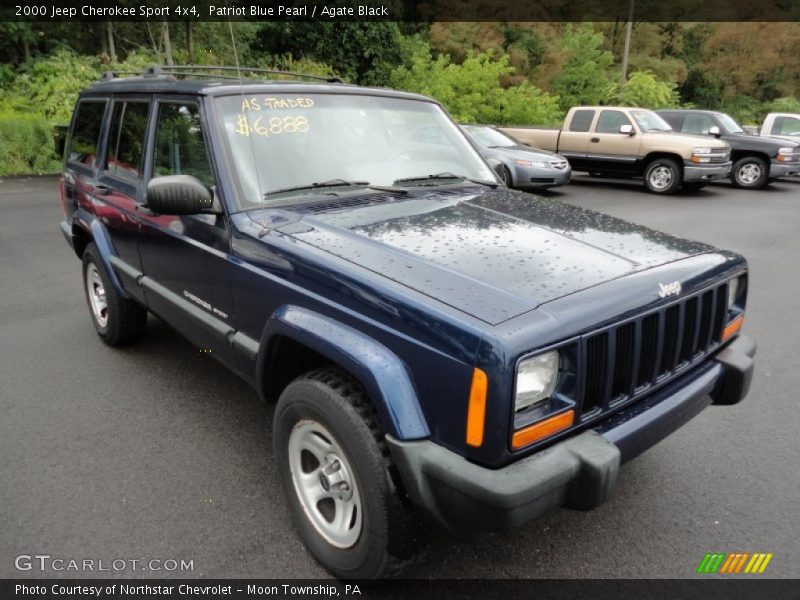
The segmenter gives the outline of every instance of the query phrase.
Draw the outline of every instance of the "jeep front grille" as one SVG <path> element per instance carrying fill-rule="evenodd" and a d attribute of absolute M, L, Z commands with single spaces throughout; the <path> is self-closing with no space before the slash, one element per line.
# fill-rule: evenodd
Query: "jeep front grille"
<path fill-rule="evenodd" d="M 721 284 L 655 310 L 585 335 L 581 339 L 582 357 L 578 360 L 582 368 L 578 368 L 579 382 L 576 403 L 581 418 L 591 418 L 645 394 L 654 387 L 671 379 L 698 362 L 719 345 L 726 315 L 727 297 L 727 284 Z"/>

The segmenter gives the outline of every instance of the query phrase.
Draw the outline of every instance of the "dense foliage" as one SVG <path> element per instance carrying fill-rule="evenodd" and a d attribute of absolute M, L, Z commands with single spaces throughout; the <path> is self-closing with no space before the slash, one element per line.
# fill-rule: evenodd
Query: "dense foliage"
<path fill-rule="evenodd" d="M 800 68 L 796 60 L 800 46 L 800 23 L 635 23 L 628 76 L 621 84 L 619 64 L 624 43 L 624 23 L 451 23 L 417 24 L 334 22 L 321 24 L 249 22 L 225 23 L 0 23 L 0 150 L 6 158 L 0 165 L 0 174 L 53 171 L 59 165 L 50 141 L 52 125 L 67 123 L 78 91 L 107 69 L 137 70 L 151 63 L 180 64 L 242 64 L 339 76 L 362 85 L 392 86 L 433 96 L 443 103 L 457 120 L 501 124 L 557 124 L 569 107 L 578 104 L 621 104 L 651 107 L 684 106 L 725 110 L 745 124 L 756 124 L 769 111 L 800 112 Z"/>

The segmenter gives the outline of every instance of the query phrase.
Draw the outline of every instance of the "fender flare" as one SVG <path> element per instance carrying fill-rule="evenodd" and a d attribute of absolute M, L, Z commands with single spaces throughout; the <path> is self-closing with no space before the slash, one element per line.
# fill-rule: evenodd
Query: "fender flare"
<path fill-rule="evenodd" d="M 100 255 L 100 259 L 107 274 L 117 292 L 125 299 L 129 299 L 129 296 L 124 289 L 114 268 L 110 260 L 112 256 L 117 256 L 109 235 L 105 227 L 101 221 L 92 215 L 87 219 L 82 219 L 88 214 L 84 211 L 80 211 L 81 215 L 76 215 L 76 220 L 73 225 L 86 229 L 85 225 L 88 225 L 89 233 Z"/>
<path fill-rule="evenodd" d="M 430 433 L 408 371 L 401 359 L 385 346 L 361 332 L 331 318 L 307 309 L 285 304 L 273 313 L 263 331 L 256 361 L 256 388 L 264 391 L 270 342 L 277 336 L 285 336 L 312 349 L 350 373 L 364 386 L 376 409 L 385 433 L 402 440 L 422 439 L 429 437 Z"/>

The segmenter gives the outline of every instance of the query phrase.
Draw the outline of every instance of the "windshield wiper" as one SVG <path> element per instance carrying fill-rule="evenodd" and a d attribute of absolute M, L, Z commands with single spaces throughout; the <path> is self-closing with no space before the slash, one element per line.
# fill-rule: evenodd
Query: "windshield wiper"
<path fill-rule="evenodd" d="M 366 181 L 349 181 L 342 179 L 334 179 L 326 181 L 316 182 L 301 186 L 283 188 L 263 193 L 263 197 L 267 197 L 291 192 L 311 190 L 331 188 L 334 187 L 353 187 L 358 186 L 367 187 L 370 183 Z"/>
<path fill-rule="evenodd" d="M 422 185 L 435 186 L 440 184 L 436 182 L 447 181 L 466 181 L 494 188 L 496 188 L 498 184 L 494 182 L 473 179 L 448 172 L 441 172 L 443 173 L 431 174 L 422 176 L 403 178 L 395 180 L 392 185 L 400 185 L 408 183 L 419 183 Z"/>

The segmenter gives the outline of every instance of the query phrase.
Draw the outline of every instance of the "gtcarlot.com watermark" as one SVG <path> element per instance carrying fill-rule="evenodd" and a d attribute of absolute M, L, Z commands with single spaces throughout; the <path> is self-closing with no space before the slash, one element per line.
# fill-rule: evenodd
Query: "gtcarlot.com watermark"
<path fill-rule="evenodd" d="M 14 566 L 19 571 L 54 572 L 113 572 L 136 571 L 169 572 L 185 572 L 194 571 L 194 560 L 163 558 L 144 559 L 138 558 L 121 558 L 107 559 L 58 557 L 47 554 L 20 554 L 15 557 Z"/>

